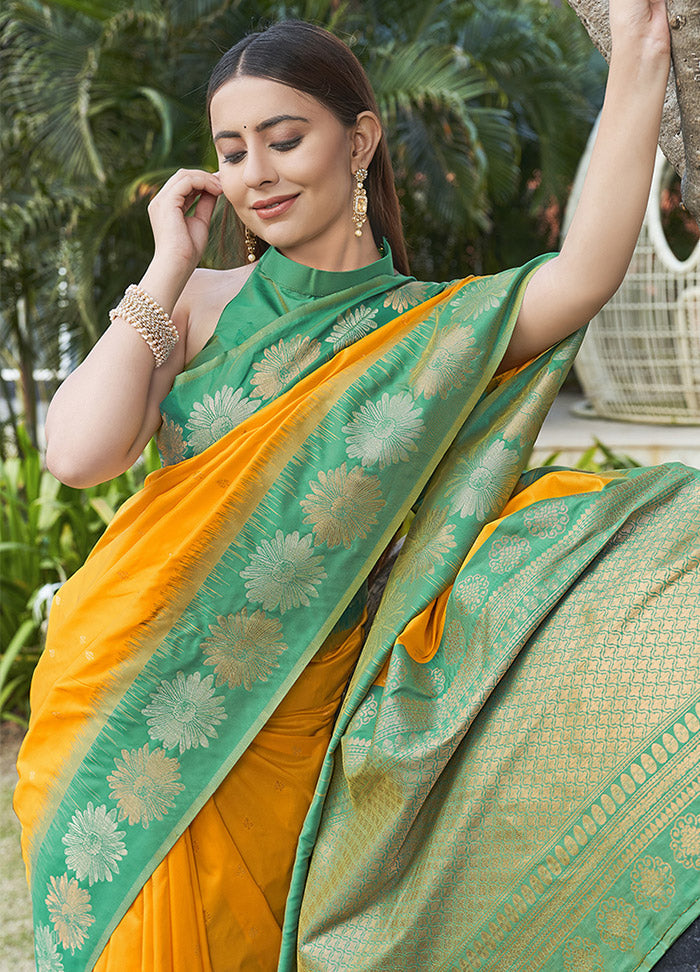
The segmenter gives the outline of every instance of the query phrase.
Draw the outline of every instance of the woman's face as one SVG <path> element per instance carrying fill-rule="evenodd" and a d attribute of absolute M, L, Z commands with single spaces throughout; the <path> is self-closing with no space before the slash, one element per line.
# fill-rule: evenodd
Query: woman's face
<path fill-rule="evenodd" d="M 357 251 L 358 243 L 351 218 L 354 171 L 363 165 L 361 142 L 359 155 L 356 131 L 344 127 L 333 114 L 314 98 L 278 82 L 255 77 L 242 76 L 225 83 L 213 96 L 210 106 L 212 129 L 220 166 L 220 177 L 225 195 L 242 221 L 251 231 L 296 261 L 319 267 L 347 259 L 348 249 Z"/>

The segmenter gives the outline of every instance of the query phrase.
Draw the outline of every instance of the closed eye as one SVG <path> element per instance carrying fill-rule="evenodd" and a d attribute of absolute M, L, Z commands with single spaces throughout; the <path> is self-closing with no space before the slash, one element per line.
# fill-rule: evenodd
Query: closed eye
<path fill-rule="evenodd" d="M 303 136 L 297 136 L 295 138 L 271 144 L 271 148 L 279 152 L 288 152 L 295 148 L 301 143 Z M 223 161 L 229 163 L 236 164 L 243 160 L 246 153 L 244 149 L 224 156 Z"/>
<path fill-rule="evenodd" d="M 272 147 L 277 151 L 285 152 L 291 150 L 299 145 L 303 137 L 299 136 L 289 140 L 277 143 L 273 143 Z"/>

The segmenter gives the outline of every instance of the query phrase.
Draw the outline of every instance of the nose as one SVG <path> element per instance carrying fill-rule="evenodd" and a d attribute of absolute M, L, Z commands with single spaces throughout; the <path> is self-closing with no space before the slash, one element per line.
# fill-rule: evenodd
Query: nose
<path fill-rule="evenodd" d="M 260 146 L 248 145 L 244 166 L 244 181 L 248 187 L 253 188 L 268 184 L 273 184 L 278 179 L 271 156 Z"/>

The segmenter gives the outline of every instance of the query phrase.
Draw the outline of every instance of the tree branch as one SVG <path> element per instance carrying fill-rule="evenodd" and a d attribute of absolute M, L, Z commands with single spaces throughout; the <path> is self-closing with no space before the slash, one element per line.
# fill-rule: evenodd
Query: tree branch
<path fill-rule="evenodd" d="M 682 199 L 687 208 L 700 222 L 700 6 L 696 0 L 666 0 L 671 36 L 672 63 L 675 75 L 677 96 L 685 155 L 685 170 L 682 174 Z"/>
<path fill-rule="evenodd" d="M 671 32 L 672 65 L 666 94 L 659 143 L 662 150 L 682 179 L 682 195 L 684 206 L 700 222 L 700 7 L 696 0 L 666 0 Z M 581 21 L 595 45 L 609 61 L 611 42 L 608 13 L 608 0 L 567 0 Z"/>

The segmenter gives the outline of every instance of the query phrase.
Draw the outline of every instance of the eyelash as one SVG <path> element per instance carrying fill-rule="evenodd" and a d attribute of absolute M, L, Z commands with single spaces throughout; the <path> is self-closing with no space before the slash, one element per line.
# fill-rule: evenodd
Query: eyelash
<path fill-rule="evenodd" d="M 277 151 L 284 152 L 290 151 L 295 148 L 300 144 L 302 137 L 300 136 L 293 139 L 282 142 L 272 144 L 271 147 Z M 240 161 L 241 161 L 245 153 L 241 151 L 224 157 L 224 162 L 235 164 Z"/>

